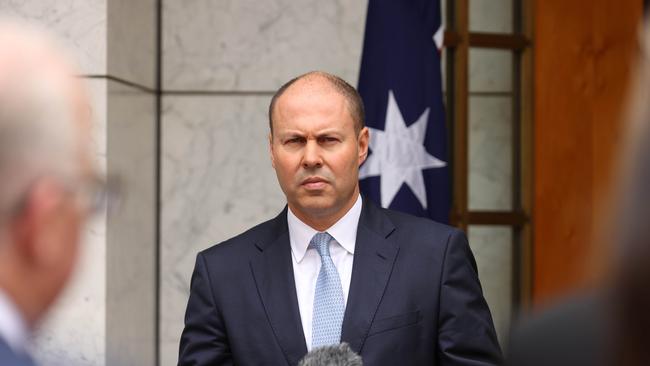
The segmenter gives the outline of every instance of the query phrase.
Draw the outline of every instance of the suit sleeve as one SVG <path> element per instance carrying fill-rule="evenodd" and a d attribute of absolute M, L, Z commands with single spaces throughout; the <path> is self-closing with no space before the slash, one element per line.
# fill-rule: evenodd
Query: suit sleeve
<path fill-rule="evenodd" d="M 185 326 L 181 336 L 178 366 L 216 365 L 233 365 L 232 356 L 222 318 L 217 307 L 213 294 L 205 258 L 199 253 L 196 262 L 191 282 L 190 294 L 185 315 Z"/>
<path fill-rule="evenodd" d="M 448 240 L 443 263 L 440 299 L 440 308 L 438 333 L 438 354 L 439 364 L 444 366 L 469 365 L 502 365 L 502 357 L 489 309 L 483 296 L 482 291 L 478 278 L 476 263 L 470 249 L 465 235 L 462 231 L 454 230 Z"/>

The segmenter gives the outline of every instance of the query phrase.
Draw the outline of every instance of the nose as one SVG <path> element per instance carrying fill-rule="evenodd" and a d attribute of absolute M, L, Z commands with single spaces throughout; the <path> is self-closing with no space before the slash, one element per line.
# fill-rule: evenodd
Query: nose
<path fill-rule="evenodd" d="M 302 165 L 304 169 L 310 169 L 317 168 L 321 167 L 323 162 L 321 154 L 320 149 L 317 142 L 313 140 L 308 140 L 305 146 L 303 158 Z"/>

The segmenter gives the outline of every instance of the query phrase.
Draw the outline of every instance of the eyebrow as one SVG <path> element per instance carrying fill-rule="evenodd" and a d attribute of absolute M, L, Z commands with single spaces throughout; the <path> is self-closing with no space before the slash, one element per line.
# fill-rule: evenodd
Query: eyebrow
<path fill-rule="evenodd" d="M 316 134 L 315 137 L 318 138 L 332 136 L 340 138 L 344 137 L 344 134 L 341 133 L 336 131 L 326 131 Z"/>
<path fill-rule="evenodd" d="M 280 137 L 284 138 L 293 136 L 300 137 L 304 137 L 308 134 L 298 130 L 290 130 L 288 131 L 278 131 L 277 134 Z M 322 131 L 318 131 L 313 134 L 313 136 L 318 137 L 328 136 L 330 135 L 343 136 L 343 133 L 341 131 L 334 129 L 327 129 Z"/>
<path fill-rule="evenodd" d="M 299 137 L 304 137 L 305 135 L 304 133 L 296 131 L 286 131 L 288 132 L 277 133 L 278 137 L 282 138 Z"/>

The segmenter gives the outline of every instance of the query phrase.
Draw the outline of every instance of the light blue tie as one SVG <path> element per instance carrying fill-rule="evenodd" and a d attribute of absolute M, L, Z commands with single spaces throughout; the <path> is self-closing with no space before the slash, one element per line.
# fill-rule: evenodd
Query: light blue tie
<path fill-rule="evenodd" d="M 341 283 L 338 272 L 332 260 L 329 250 L 329 242 L 333 239 L 327 232 L 315 234 L 310 243 L 310 247 L 316 249 L 321 257 L 321 267 L 316 284 L 313 308 L 312 329 L 312 349 L 322 346 L 336 344 L 340 343 L 342 325 L 345 307 Z"/>

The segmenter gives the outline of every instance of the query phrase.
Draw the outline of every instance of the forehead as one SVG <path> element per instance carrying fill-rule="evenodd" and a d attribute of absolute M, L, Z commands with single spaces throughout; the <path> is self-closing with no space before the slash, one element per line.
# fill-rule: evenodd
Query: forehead
<path fill-rule="evenodd" d="M 354 123 L 349 108 L 347 99 L 326 81 L 318 80 L 299 80 L 288 88 L 278 99 L 273 114 L 273 122 L 274 128 L 279 130 L 286 129 L 313 130 L 333 128 L 334 129 L 354 129 Z"/>

